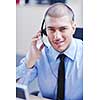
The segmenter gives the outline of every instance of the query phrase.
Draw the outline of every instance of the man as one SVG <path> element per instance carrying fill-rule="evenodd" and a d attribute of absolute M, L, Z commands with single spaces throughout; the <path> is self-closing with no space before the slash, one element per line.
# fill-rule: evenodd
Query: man
<path fill-rule="evenodd" d="M 47 37 L 51 45 L 47 47 L 48 46 L 43 45 L 39 48 L 36 47 L 37 43 L 41 38 L 41 32 L 42 30 L 32 37 L 32 40 L 30 48 L 27 55 L 22 62 L 20 66 L 17 67 L 17 79 L 19 78 L 23 78 L 23 77 L 28 80 L 28 84 L 29 83 L 38 76 L 38 80 L 41 93 L 43 97 L 50 98 L 54 100 L 83 100 L 83 54 L 82 50 L 83 45 L 81 40 L 73 38 L 73 35 L 75 31 L 76 27 L 76 25 L 74 21 L 74 14 L 71 8 L 66 5 L 62 3 L 56 3 L 52 5 L 51 5 L 47 11 L 44 19 Z M 59 66 L 64 66 L 64 71 L 62 72 Z M 64 56 L 62 62 L 61 64 L 60 56 L 64 55 L 62 56 Z M 31 77 L 26 77 L 28 75 Z M 29 72 L 31 72 L 30 76 L 29 73 Z"/>

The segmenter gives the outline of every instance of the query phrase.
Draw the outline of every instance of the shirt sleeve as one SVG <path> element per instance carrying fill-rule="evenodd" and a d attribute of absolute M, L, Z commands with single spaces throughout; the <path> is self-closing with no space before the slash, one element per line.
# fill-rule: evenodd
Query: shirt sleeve
<path fill-rule="evenodd" d="M 31 69 L 27 68 L 26 64 L 25 63 L 25 58 L 24 58 L 20 61 L 20 65 L 16 67 L 16 79 L 20 79 L 19 80 L 18 82 L 22 84 L 28 84 L 32 82 L 32 80 L 34 80 L 37 76 L 37 68 L 34 64 L 34 67 Z"/>

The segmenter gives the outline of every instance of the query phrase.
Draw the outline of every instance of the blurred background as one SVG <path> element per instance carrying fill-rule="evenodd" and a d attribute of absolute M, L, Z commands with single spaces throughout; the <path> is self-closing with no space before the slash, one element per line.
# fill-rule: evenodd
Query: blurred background
<path fill-rule="evenodd" d="M 16 0 L 16 66 L 20 65 L 19 64 L 19 60 L 20 61 L 22 57 L 24 57 L 27 52 L 30 45 L 31 39 L 33 34 L 37 32 L 40 28 L 44 14 L 47 8 L 52 4 L 56 2 L 62 2 L 68 4 L 73 10 L 75 14 L 75 20 L 77 24 L 77 27 L 83 27 L 83 5 L 82 0 Z M 30 86 L 29 89 L 30 87 L 30 92 L 34 90 L 35 91 L 39 90 L 37 82 L 37 78 Z"/>

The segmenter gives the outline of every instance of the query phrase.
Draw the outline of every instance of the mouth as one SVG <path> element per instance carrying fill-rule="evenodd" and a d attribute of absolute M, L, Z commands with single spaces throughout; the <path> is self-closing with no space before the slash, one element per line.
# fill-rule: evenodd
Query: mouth
<path fill-rule="evenodd" d="M 61 47 L 64 43 L 64 41 L 55 41 L 54 44 L 59 47 L 60 45 Z"/>

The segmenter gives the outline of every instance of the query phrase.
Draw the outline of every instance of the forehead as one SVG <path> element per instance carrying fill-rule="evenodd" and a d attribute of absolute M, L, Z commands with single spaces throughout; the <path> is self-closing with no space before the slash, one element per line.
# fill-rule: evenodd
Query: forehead
<path fill-rule="evenodd" d="M 58 18 L 47 16 L 45 21 L 46 25 L 46 27 L 51 26 L 58 27 L 63 26 L 67 26 L 71 24 L 71 18 L 69 16 L 57 17 Z"/>

